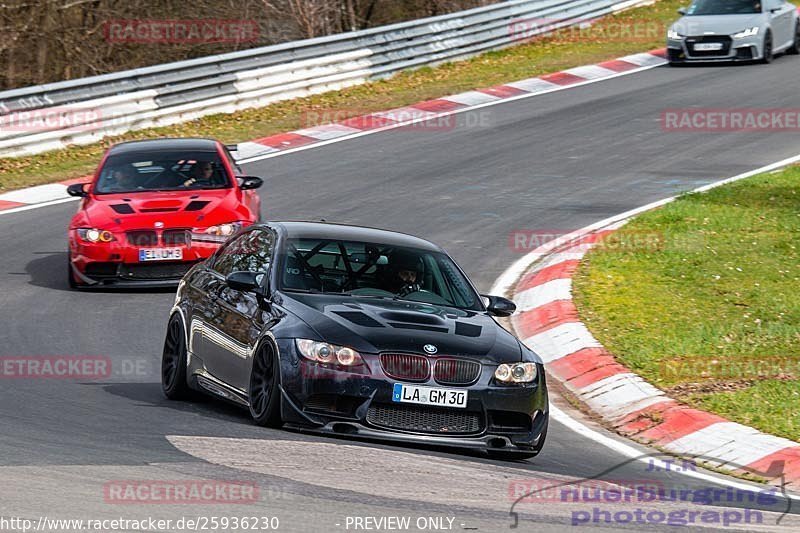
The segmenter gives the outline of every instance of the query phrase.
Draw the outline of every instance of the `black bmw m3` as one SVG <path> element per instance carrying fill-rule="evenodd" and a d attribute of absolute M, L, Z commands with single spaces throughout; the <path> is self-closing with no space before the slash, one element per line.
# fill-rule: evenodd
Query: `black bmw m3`
<path fill-rule="evenodd" d="M 168 399 L 189 399 L 199 390 L 246 407 L 257 424 L 276 427 L 283 425 L 317 432 L 482 449 L 499 456 L 518 458 L 535 456 L 543 447 L 548 425 L 548 397 L 541 359 L 492 319 L 514 313 L 514 303 L 498 296 L 480 296 L 463 272 L 440 247 L 419 238 L 383 230 L 323 223 L 277 222 L 254 225 L 235 235 L 208 260 L 192 268 L 180 283 L 168 325 L 163 355 L 162 386 Z"/>

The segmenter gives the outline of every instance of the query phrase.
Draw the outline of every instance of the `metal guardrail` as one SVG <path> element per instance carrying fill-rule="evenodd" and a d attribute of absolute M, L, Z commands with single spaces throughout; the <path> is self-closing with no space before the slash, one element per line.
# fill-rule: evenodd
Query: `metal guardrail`
<path fill-rule="evenodd" d="M 132 130 L 173 124 L 216 113 L 228 113 L 246 108 L 263 106 L 273 102 L 337 89 L 392 75 L 403 70 L 466 58 L 482 52 L 513 45 L 523 37 L 528 38 L 609 14 L 653 0 L 510 0 L 475 9 L 375 28 L 97 76 L 0 92 L 0 156 L 16 156 L 37 153 L 76 144 L 90 144 L 108 136 Z M 36 127 L 28 129 L 14 125 L 35 123 Z M 524 36 L 516 30 L 524 27 Z"/>

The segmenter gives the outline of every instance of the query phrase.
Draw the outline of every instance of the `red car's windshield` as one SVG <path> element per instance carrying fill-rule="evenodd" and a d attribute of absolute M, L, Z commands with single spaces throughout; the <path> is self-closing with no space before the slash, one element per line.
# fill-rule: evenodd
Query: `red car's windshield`
<path fill-rule="evenodd" d="M 219 155 L 215 152 L 158 151 L 156 152 L 112 155 L 107 158 L 94 188 L 95 194 L 133 193 L 155 191 L 218 189 L 230 187 L 231 183 L 221 162 Z"/>

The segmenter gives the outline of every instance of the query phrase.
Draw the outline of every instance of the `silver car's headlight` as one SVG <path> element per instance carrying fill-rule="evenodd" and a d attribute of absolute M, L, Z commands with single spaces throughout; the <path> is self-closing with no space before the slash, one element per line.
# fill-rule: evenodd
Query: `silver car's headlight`
<path fill-rule="evenodd" d="M 684 37 L 680 34 L 674 29 L 669 29 L 667 33 L 667 35 L 668 39 L 675 40 L 682 40 Z"/>
<path fill-rule="evenodd" d="M 744 30 L 733 35 L 733 39 L 740 39 L 750 37 L 757 36 L 759 32 L 759 26 L 748 28 Z"/>
<path fill-rule="evenodd" d="M 522 363 L 500 364 L 495 371 L 494 376 L 496 380 L 505 383 L 529 383 L 535 380 L 537 375 L 537 368 L 535 363 L 527 363 Z"/>

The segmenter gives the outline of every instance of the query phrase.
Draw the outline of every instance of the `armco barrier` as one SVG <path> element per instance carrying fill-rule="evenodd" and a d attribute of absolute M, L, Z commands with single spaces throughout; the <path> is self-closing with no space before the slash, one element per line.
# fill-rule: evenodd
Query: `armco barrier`
<path fill-rule="evenodd" d="M 132 130 L 177 123 L 216 113 L 230 113 L 244 108 L 264 106 L 273 102 L 338 89 L 391 75 L 402 70 L 461 59 L 486 51 L 512 45 L 522 37 L 528 38 L 609 14 L 653 0 L 511 0 L 466 11 L 370 29 L 92 77 L 0 92 L 0 156 L 17 156 L 61 148 L 71 144 L 88 144 L 109 136 Z M 33 128 L 13 127 L 13 123 L 25 123 L 25 112 L 52 119 Z M 542 21 L 542 25 L 526 24 L 523 37 L 513 31 L 515 21 Z"/>

